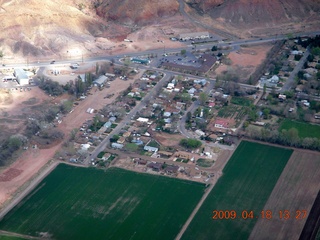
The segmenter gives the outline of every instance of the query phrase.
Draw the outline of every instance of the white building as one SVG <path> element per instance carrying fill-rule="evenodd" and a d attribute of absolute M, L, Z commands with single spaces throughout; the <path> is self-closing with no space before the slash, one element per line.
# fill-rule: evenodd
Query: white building
<path fill-rule="evenodd" d="M 99 87 L 103 87 L 108 78 L 108 77 L 105 76 L 103 75 L 101 76 L 97 79 L 93 81 L 93 83 L 94 85 Z"/>
<path fill-rule="evenodd" d="M 210 38 L 210 34 L 207 32 L 195 32 L 191 33 L 184 33 L 179 35 L 179 39 L 182 40 L 186 40 L 201 39 Z"/>
<path fill-rule="evenodd" d="M 23 85 L 28 85 L 29 83 L 29 78 L 24 70 L 22 69 L 21 69 L 18 68 L 14 70 L 14 76 L 15 76 L 18 83 L 18 84 Z"/>

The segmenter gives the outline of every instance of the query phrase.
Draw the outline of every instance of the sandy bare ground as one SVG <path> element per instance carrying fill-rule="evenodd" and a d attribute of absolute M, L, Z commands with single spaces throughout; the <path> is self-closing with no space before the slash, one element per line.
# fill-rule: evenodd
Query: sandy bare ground
<path fill-rule="evenodd" d="M 49 101 L 50 97 L 46 95 L 38 88 L 33 88 L 29 91 L 20 91 L 20 88 L 12 90 L 6 89 L 0 89 L 0 128 L 2 129 L 1 138 L 5 138 L 13 133 L 17 133 L 21 132 L 24 128 L 25 124 L 24 123 L 27 116 L 34 112 L 33 107 L 40 105 L 45 101 Z"/>
<path fill-rule="evenodd" d="M 12 164 L 0 172 L 0 179 L 6 179 L 6 181 L 0 181 L 0 209 L 2 209 L 14 196 L 17 190 L 35 175 L 49 160 L 53 158 L 55 153 L 60 149 L 61 143 L 48 149 L 30 149 L 28 150 Z M 120 92 L 126 89 L 134 80 L 123 81 L 118 79 L 111 83 L 110 88 L 106 88 L 100 91 L 95 88 L 91 90 L 92 95 L 90 95 L 77 106 L 72 113 L 63 118 L 63 122 L 59 125 L 59 129 L 65 133 L 65 138 L 68 138 L 71 130 L 75 128 L 79 128 L 85 121 L 94 117 L 94 114 L 89 114 L 85 111 L 90 107 L 95 109 L 99 109 L 114 100 Z M 10 173 L 15 172 L 15 176 L 8 181 L 7 182 L 7 177 Z M 111 98 L 103 98 L 110 93 L 116 94 Z M 139 77 L 140 73 L 135 77 Z"/>
<path fill-rule="evenodd" d="M 215 70 L 216 74 L 220 74 L 224 72 L 225 71 L 235 72 L 236 71 L 238 75 L 242 75 L 241 76 L 245 74 L 246 76 L 247 77 L 255 71 L 256 67 L 260 65 L 266 57 L 267 52 L 271 49 L 272 45 L 268 44 L 263 44 L 265 45 L 259 45 L 247 47 L 241 47 L 239 51 L 233 52 L 231 52 L 228 56 L 228 57 L 231 61 L 231 65 L 221 65 Z"/>
<path fill-rule="evenodd" d="M 270 239 L 270 233 L 272 233 L 272 239 L 299 239 L 299 237 L 309 214 L 320 187 L 320 153 L 316 152 L 295 150 L 288 162 L 277 183 L 264 208 L 264 210 L 270 210 L 273 212 L 273 216 L 271 220 L 259 219 L 254 228 L 250 236 L 250 239 Z M 279 211 L 289 210 L 290 218 L 286 220 L 279 217 Z M 298 210 L 307 210 L 307 217 L 303 219 L 296 219 Z"/>

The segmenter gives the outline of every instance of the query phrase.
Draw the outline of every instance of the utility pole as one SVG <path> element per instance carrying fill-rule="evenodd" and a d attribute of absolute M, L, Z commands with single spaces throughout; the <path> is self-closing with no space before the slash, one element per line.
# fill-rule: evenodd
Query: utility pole
<path fill-rule="evenodd" d="M 158 40 L 159 43 L 160 41 L 163 45 L 163 54 L 165 55 L 166 54 L 165 51 L 165 44 L 163 40 Z"/>

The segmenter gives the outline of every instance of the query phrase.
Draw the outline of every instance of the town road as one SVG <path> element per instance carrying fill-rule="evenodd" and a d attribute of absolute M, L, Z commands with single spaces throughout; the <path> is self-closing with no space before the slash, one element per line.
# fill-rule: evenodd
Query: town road
<path fill-rule="evenodd" d="M 295 78 L 297 74 L 302 68 L 307 59 L 310 53 L 309 47 L 308 47 L 301 58 L 298 63 L 290 74 L 287 80 L 284 85 L 280 91 L 282 93 L 286 91 L 288 91 L 292 89 L 292 88 L 295 84 Z"/>
<path fill-rule="evenodd" d="M 130 124 L 132 122 L 131 121 L 140 110 L 147 106 L 150 101 L 151 100 L 155 98 L 162 88 L 163 87 L 167 84 L 172 77 L 172 75 L 170 74 L 165 74 L 164 76 L 150 91 L 124 118 L 117 126 L 95 149 L 91 154 L 90 156 L 86 158 L 84 164 L 88 164 L 90 163 L 90 159 L 95 159 L 102 150 L 103 152 L 110 142 L 110 138 L 111 138 L 115 135 L 120 133 L 120 132 L 125 126 Z"/>

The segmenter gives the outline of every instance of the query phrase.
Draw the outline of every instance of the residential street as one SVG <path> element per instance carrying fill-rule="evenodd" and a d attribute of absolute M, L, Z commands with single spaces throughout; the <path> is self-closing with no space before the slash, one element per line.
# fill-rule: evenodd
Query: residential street
<path fill-rule="evenodd" d="M 310 51 L 309 46 L 304 53 L 302 57 L 299 61 L 299 63 L 298 63 L 290 74 L 287 80 L 284 85 L 280 91 L 282 93 L 286 91 L 288 91 L 292 89 L 295 84 L 294 82 L 298 72 L 301 70 L 308 57 L 310 53 Z"/>
<path fill-rule="evenodd" d="M 168 82 L 172 76 L 171 74 L 165 74 L 163 78 L 159 81 L 147 95 L 135 106 L 117 126 L 95 149 L 91 154 L 85 161 L 84 164 L 89 164 L 91 159 L 97 158 L 96 157 L 102 150 L 103 152 L 110 142 L 110 138 L 114 135 L 119 133 L 123 127 L 130 123 L 132 119 L 136 114 L 138 112 L 145 107 L 150 100 L 155 97 L 162 87 L 164 87 Z"/>

